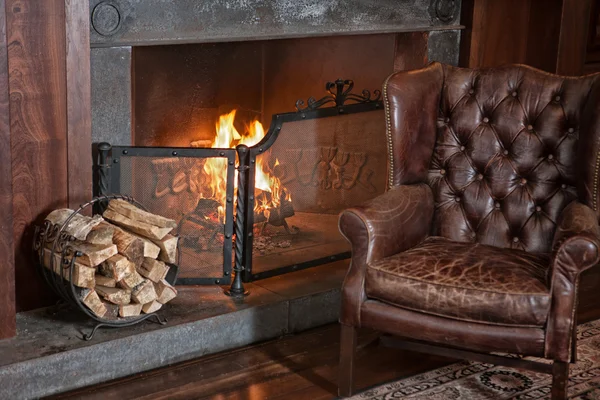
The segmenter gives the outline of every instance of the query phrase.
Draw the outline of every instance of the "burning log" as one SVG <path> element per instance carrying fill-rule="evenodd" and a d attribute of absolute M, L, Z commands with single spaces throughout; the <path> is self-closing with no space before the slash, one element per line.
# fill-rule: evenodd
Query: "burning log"
<path fill-rule="evenodd" d="M 273 202 L 272 193 L 257 189 L 260 193 L 255 196 L 257 207 L 255 208 L 254 221 L 255 223 L 266 222 L 274 226 L 282 226 L 287 218 L 291 217 L 295 214 L 292 202 L 286 199 L 286 194 L 283 192 L 279 200 L 279 205 L 275 207 L 270 206 Z"/>
<path fill-rule="evenodd" d="M 164 279 L 170 269 L 167 263 L 174 263 L 177 258 L 178 237 L 168 234 L 177 224 L 172 220 L 143 211 L 128 203 L 121 200 L 111 200 L 105 213 L 106 221 L 100 215 L 92 218 L 75 214 L 64 230 L 77 239 L 68 244 L 81 253 L 73 264 L 72 279 L 82 304 L 96 316 L 107 319 L 126 318 L 157 311 L 165 303 L 173 299 L 177 292 Z M 50 270 L 50 260 L 54 257 L 54 272 L 66 280 L 70 279 L 69 265 L 62 263 L 60 254 L 53 254 L 51 248 L 43 248 L 43 265 Z M 47 220 L 56 224 L 62 224 L 74 211 L 62 209 L 48 214 Z M 112 225 L 113 221 L 121 226 Z M 156 293 L 159 288 L 161 296 Z"/>
<path fill-rule="evenodd" d="M 179 234 L 188 245 L 195 247 L 202 251 L 208 251 L 220 249 L 224 241 L 223 235 L 224 229 L 224 225 L 220 218 L 220 214 L 219 210 L 221 206 L 218 201 L 211 199 L 200 199 L 195 211 L 185 216 L 180 223 Z"/>

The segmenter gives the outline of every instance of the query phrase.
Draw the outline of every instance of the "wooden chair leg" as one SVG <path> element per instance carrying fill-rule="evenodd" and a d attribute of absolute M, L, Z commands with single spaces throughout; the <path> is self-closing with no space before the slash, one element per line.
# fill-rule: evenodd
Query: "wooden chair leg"
<path fill-rule="evenodd" d="M 552 374 L 552 385 L 551 400 L 567 400 L 567 388 L 569 372 L 569 363 L 565 362 L 554 361 L 553 365 Z"/>
<path fill-rule="evenodd" d="M 341 325 L 340 356 L 338 394 L 341 397 L 348 397 L 352 395 L 353 391 L 353 380 L 354 360 L 356 351 L 357 339 L 356 329 L 351 326 Z"/>

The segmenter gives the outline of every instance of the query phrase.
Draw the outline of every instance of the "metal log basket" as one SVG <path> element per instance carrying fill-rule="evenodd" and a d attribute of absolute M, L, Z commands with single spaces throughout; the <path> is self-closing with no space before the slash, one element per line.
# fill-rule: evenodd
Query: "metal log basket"
<path fill-rule="evenodd" d="M 83 340 L 91 340 L 98 329 L 104 327 L 123 327 L 130 326 L 151 318 L 156 322 L 163 325 L 168 321 L 155 312 L 132 317 L 110 319 L 98 317 L 81 302 L 80 294 L 84 288 L 79 288 L 73 284 L 73 268 L 77 258 L 83 255 L 69 244 L 75 239 L 64 230 L 75 216 L 90 206 L 101 211 L 111 199 L 122 199 L 146 211 L 146 208 L 130 196 L 111 194 L 97 197 L 82 205 L 69 216 L 61 226 L 46 220 L 42 226 L 36 226 L 35 231 L 33 249 L 37 253 L 39 270 L 44 279 L 60 299 L 72 307 L 82 312 L 97 323 L 89 334 L 83 334 Z M 169 271 L 165 279 L 169 284 L 174 285 L 178 274 L 178 265 L 167 263 Z M 48 268 L 44 266 L 44 249 L 51 249 Z M 60 267 L 54 264 L 59 261 Z"/>

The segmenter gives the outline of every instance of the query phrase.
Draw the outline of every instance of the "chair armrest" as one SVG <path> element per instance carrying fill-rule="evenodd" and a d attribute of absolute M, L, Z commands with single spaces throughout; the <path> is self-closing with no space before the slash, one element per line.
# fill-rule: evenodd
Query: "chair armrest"
<path fill-rule="evenodd" d="M 594 211 L 584 204 L 574 201 L 564 209 L 559 219 L 553 242 L 553 253 L 549 272 L 552 298 L 552 303 L 548 319 L 545 349 L 547 358 L 563 361 L 568 361 L 572 360 L 571 347 L 572 334 L 576 324 L 575 318 L 577 299 L 577 292 L 580 273 L 597 264 L 600 258 L 600 227 Z"/>
<path fill-rule="evenodd" d="M 552 280 L 557 271 L 571 278 L 598 263 L 600 252 L 600 227 L 594 211 L 589 207 L 576 201 L 574 201 L 564 209 L 559 219 L 554 237 L 553 245 Z"/>
<path fill-rule="evenodd" d="M 350 243 L 352 248 L 352 258 L 349 270 L 342 288 L 342 311 L 339 321 L 347 325 L 360 326 L 360 306 L 365 299 L 364 282 L 366 268 L 367 264 L 379 259 L 401 252 L 416 245 L 426 238 L 430 230 L 433 216 L 434 206 L 433 195 L 429 186 L 425 184 L 414 184 L 397 186 L 361 206 L 348 209 L 342 212 L 339 219 L 339 228 L 341 232 Z"/>

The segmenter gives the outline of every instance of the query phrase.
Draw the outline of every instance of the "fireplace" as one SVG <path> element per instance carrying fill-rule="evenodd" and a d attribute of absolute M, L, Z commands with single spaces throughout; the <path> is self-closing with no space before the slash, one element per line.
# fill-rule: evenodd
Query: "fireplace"
<path fill-rule="evenodd" d="M 94 143 L 109 142 L 113 148 L 101 147 L 99 162 L 111 168 L 98 171 L 99 193 L 118 192 L 131 195 L 151 210 L 179 221 L 178 232 L 181 238 L 180 283 L 229 284 L 234 272 L 248 282 L 349 257 L 349 246 L 337 230 L 337 214 L 343 209 L 371 199 L 385 190 L 386 161 L 385 118 L 378 88 L 393 70 L 419 67 L 433 59 L 455 64 L 458 58 L 460 1 L 338 1 L 295 4 L 286 0 L 269 0 L 257 8 L 227 0 L 177 2 L 113 0 L 107 1 L 91 0 L 92 82 L 92 131 Z M 110 177 L 110 187 L 101 179 Z M 327 95 L 323 104 L 317 100 Z"/>
<path fill-rule="evenodd" d="M 100 145 L 99 194 L 119 193 L 131 195 L 147 206 L 151 212 L 160 213 L 179 222 L 176 233 L 180 236 L 180 283 L 209 283 L 224 284 L 230 282 L 232 265 L 240 272 L 246 282 L 306 268 L 350 257 L 349 246 L 337 230 L 337 214 L 343 209 L 363 202 L 382 193 L 385 187 L 386 145 L 384 140 L 371 140 L 384 132 L 383 107 L 378 90 L 352 93 L 354 83 L 350 80 L 338 80 L 325 85 L 329 93 L 320 99 L 297 100 L 295 112 L 274 115 L 269 129 L 266 133 L 259 120 L 253 119 L 239 132 L 235 125 L 237 109 L 219 116 L 212 134 L 199 130 L 186 147 L 152 147 Z"/>

